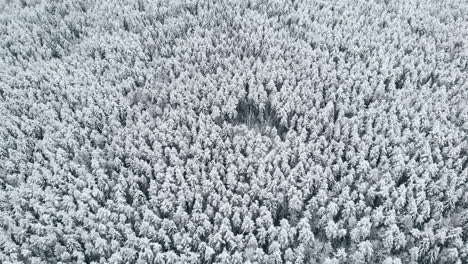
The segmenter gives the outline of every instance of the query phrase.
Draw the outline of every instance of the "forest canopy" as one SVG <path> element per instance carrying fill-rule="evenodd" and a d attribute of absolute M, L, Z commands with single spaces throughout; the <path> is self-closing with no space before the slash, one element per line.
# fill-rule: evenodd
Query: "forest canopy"
<path fill-rule="evenodd" d="M 174 263 L 219 264 L 381 263 L 386 264 L 417 263 L 468 263 L 468 1 L 310 0 L 272 1 L 106 0 L 0 0 L 0 263 Z"/>

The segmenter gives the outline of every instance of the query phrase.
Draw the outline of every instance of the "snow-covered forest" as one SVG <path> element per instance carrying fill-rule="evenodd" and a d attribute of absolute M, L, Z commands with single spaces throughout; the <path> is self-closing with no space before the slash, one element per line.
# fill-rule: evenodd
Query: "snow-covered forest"
<path fill-rule="evenodd" d="M 241 264 L 360 263 L 468 263 L 468 2 L 464 0 L 275 0 L 201 1 L 180 0 L 0 0 L 0 263 L 199 263 Z"/>

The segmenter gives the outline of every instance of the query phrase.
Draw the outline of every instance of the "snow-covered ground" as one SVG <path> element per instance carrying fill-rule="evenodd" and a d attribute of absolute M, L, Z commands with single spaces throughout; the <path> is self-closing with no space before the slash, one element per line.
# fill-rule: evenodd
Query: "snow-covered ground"
<path fill-rule="evenodd" d="M 0 263 L 298 263 L 468 263 L 468 4 L 466 0 L 435 1 L 349 0 L 260 1 L 66 0 L 55 1 L 27 0 L 0 0 Z"/>

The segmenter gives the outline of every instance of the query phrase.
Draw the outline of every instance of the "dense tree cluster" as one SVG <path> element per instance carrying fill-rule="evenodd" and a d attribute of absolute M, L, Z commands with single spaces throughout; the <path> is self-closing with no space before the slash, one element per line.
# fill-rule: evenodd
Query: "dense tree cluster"
<path fill-rule="evenodd" d="M 464 1 L 312 0 L 272 1 L 256 0 L 236 1 L 142 0 L 72 1 L 11 0 L 0 3 L 0 263 L 317 263 L 468 263 L 468 3 Z"/>

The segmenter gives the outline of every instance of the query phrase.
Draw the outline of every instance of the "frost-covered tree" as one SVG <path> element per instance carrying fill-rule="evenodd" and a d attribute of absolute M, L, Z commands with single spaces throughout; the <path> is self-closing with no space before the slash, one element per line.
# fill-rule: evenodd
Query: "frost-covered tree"
<path fill-rule="evenodd" d="M 183 1 L 12 0 L 0 2 L 0 263 L 468 263 L 467 121 L 468 117 L 468 4 L 464 1 L 313 1 Z"/>

